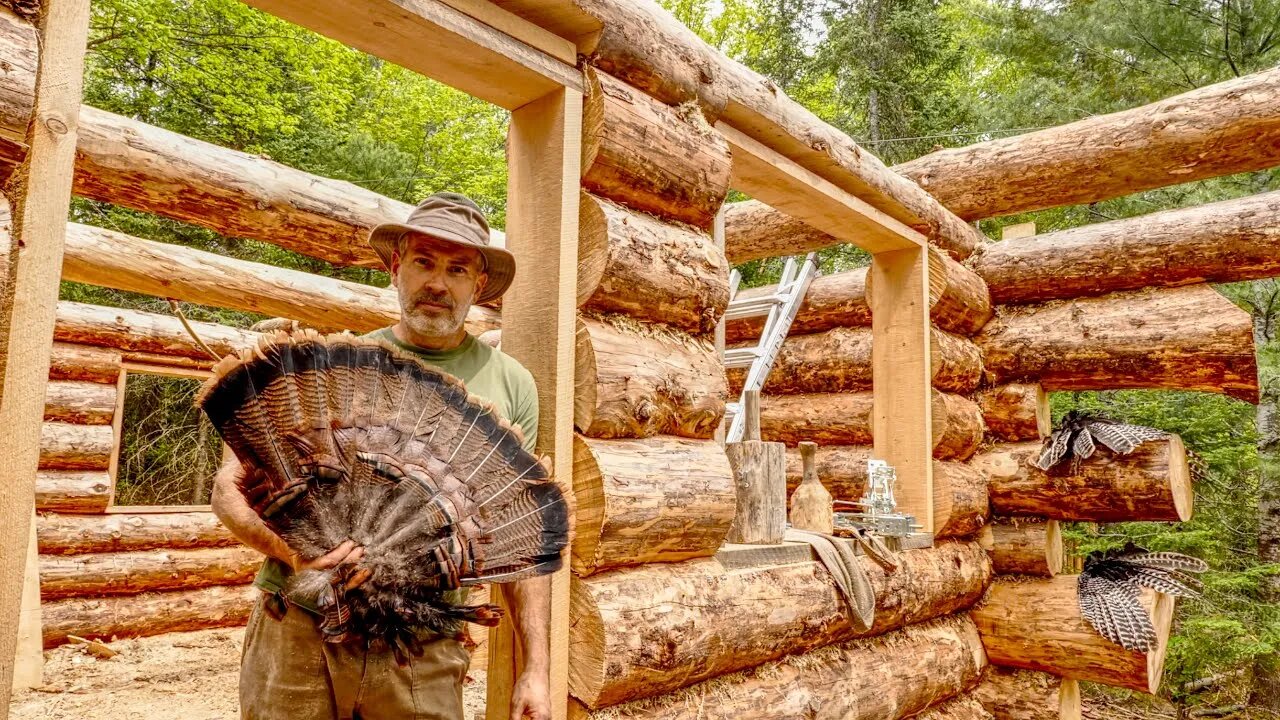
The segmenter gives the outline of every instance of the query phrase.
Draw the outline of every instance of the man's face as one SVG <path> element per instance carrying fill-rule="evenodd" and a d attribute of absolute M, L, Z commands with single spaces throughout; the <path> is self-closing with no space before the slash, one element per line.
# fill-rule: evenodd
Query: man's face
<path fill-rule="evenodd" d="M 410 235 L 402 240 L 398 251 L 393 255 L 392 268 L 393 283 L 397 289 L 403 318 L 413 333 L 427 337 L 448 337 L 461 330 L 471 304 L 483 289 L 487 281 L 482 254 L 477 250 L 419 235 Z"/>

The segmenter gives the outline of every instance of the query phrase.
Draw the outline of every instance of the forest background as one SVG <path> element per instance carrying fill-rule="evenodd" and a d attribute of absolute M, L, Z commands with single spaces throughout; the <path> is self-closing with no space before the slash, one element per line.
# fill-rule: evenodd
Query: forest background
<path fill-rule="evenodd" d="M 1280 0 L 663 0 L 664 5 L 706 40 L 779 84 L 788 94 L 892 165 L 942 147 L 961 146 L 1132 107 L 1275 65 L 1280 58 Z M 498 228 L 505 218 L 505 112 L 412 73 L 319 37 L 230 0 L 94 0 L 86 86 L 86 103 L 199 139 L 264 156 L 318 175 L 346 180 L 408 203 L 443 188 L 475 197 Z M 1280 358 L 1280 283 L 1262 280 L 1218 288 L 1254 316 L 1263 398 L 1258 407 L 1214 395 L 1173 392 L 1056 393 L 1054 416 L 1076 407 L 1179 433 L 1201 460 L 1193 521 L 1180 525 L 1140 523 L 1071 527 L 1068 536 L 1077 555 L 1134 541 L 1148 548 L 1193 553 L 1212 564 L 1203 599 L 1181 603 L 1160 699 L 1154 700 L 1090 688 L 1096 717 L 1194 717 L 1211 710 L 1224 717 L 1280 717 L 1280 435 L 1276 420 Z M 146 477 L 202 472 L 218 459 L 216 442 L 204 431 L 195 448 L 174 439 L 173 427 L 199 423 L 189 412 L 190 386 L 148 377 L 130 385 L 127 422 L 131 446 L 122 458 L 122 477 L 143 492 Z M 71 219 L 161 241 L 381 286 L 388 278 L 377 271 L 336 267 L 259 242 L 216 235 L 210 231 L 96 202 L 76 200 Z M 1182 185 L 1103 202 L 985 221 L 979 227 L 994 240 L 1006 224 L 1034 221 L 1040 232 L 1258 193 L 1280 187 L 1280 172 L 1267 171 Z M 63 282 L 62 299 L 170 313 L 161 299 Z M 184 304 L 188 316 L 246 327 L 259 316 Z M 822 252 L 824 272 L 866 264 L 866 256 L 851 247 Z M 775 278 L 780 263 L 766 260 L 741 267 L 747 286 Z M 193 492 L 193 501 L 208 489 L 193 475 Z M 138 496 L 138 502 L 171 502 L 173 498 Z M 191 463 L 192 451 L 204 452 L 205 462 Z"/>

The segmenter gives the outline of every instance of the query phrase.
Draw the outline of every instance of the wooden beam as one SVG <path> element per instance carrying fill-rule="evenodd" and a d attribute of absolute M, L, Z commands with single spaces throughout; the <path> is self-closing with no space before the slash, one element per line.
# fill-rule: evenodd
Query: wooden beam
<path fill-rule="evenodd" d="M 27 136 L 27 162 L 10 181 L 10 189 L 19 199 L 15 214 L 17 247 L 13 247 L 0 295 L 0 324 L 7 324 L 12 336 L 23 340 L 0 349 L 7 356 L 0 394 L 0 454 L 0 515 L 9 520 L 0 524 L 0 659 L 0 720 L 7 719 L 14 669 L 8 658 L 15 657 L 16 632 L 21 608 L 43 413 L 67 212 L 70 200 L 89 16 L 89 0 L 45 0 L 40 44 L 46 51 L 37 76 L 34 110 Z"/>
<path fill-rule="evenodd" d="M 15 691 L 33 688 L 43 684 L 43 653 L 41 615 L 41 598 L 38 553 L 34 516 L 30 528 L 25 571 L 22 589 L 22 601 L 18 624 L 18 634 L 12 687 Z"/>
<path fill-rule="evenodd" d="M 577 48 L 574 42 L 528 21 L 488 0 L 441 0 L 447 5 L 503 33 L 564 63 L 573 66 L 577 65 Z"/>
<path fill-rule="evenodd" d="M 733 159 L 731 186 L 840 240 L 874 253 L 923 247 L 927 241 L 921 234 L 775 151 L 724 123 L 717 123 L 716 128 L 729 142 Z"/>
<path fill-rule="evenodd" d="M 574 370 L 576 335 L 576 288 L 582 95 L 577 89 L 562 88 L 513 112 L 508 139 L 509 186 L 508 227 L 510 231 L 508 247 L 515 255 L 520 268 L 503 304 L 503 351 L 517 359 L 534 375 L 539 395 L 538 452 L 551 456 L 553 475 L 571 493 L 573 465 Z M 567 557 L 563 570 L 552 577 L 550 640 L 550 690 L 553 719 L 563 720 L 567 713 L 570 564 Z M 506 720 L 517 669 L 514 638 L 507 623 L 490 632 L 487 716 L 490 720 Z"/>
<path fill-rule="evenodd" d="M 564 87 L 581 90 L 582 78 L 576 67 L 512 37 L 439 0 L 361 0 L 357 2 L 317 2 L 313 0 L 246 0 L 247 4 L 338 41 L 444 83 L 511 111 Z"/>

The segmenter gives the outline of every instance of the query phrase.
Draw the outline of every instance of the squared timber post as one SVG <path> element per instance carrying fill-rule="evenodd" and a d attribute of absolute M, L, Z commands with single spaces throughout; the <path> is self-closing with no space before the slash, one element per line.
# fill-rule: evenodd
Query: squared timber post
<path fill-rule="evenodd" d="M 572 461 L 577 257 L 582 93 L 575 89 L 563 88 L 512 112 L 507 148 L 509 169 L 507 247 L 517 257 L 518 271 L 502 305 L 503 351 L 518 359 L 536 377 L 539 400 L 538 454 L 551 456 L 554 476 L 568 495 L 572 493 Z M 569 548 L 566 552 L 564 568 L 552 577 L 552 611 L 550 629 L 550 691 L 553 719 L 562 720 L 568 711 Z M 519 663 L 517 642 L 508 623 L 490 631 L 487 708 L 488 720 L 505 720 Z"/>

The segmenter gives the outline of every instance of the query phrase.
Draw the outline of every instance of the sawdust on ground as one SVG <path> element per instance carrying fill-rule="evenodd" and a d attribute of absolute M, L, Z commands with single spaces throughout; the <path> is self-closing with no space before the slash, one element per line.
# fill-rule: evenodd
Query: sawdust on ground
<path fill-rule="evenodd" d="M 115 641 L 106 645 L 119 654 L 109 659 L 96 658 L 84 645 L 65 645 L 46 652 L 44 685 L 36 689 L 15 693 L 10 706 L 10 716 L 15 720 L 75 718 L 79 720 L 221 720 L 238 718 L 237 684 L 243 628 L 198 631 Z M 472 672 L 464 689 L 467 719 L 484 718 L 485 673 Z"/>

